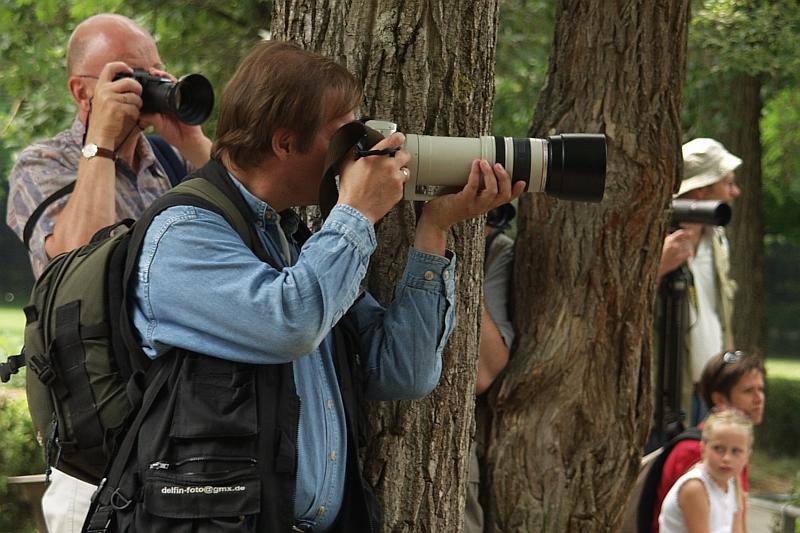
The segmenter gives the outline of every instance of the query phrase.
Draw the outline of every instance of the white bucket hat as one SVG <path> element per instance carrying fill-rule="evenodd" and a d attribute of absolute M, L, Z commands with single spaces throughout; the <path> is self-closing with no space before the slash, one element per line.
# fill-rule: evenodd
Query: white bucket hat
<path fill-rule="evenodd" d="M 681 196 L 687 192 L 714 184 L 736 169 L 742 164 L 742 160 L 726 150 L 721 143 L 709 138 L 698 138 L 684 144 L 682 148 L 683 156 L 683 179 L 677 196 Z"/>

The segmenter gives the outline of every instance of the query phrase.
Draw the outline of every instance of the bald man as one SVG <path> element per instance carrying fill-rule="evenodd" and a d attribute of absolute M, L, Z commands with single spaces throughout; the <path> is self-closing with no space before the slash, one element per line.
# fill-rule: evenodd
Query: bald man
<path fill-rule="evenodd" d="M 142 114 L 141 85 L 131 77 L 113 78 L 121 73 L 132 73 L 134 69 L 146 69 L 150 74 L 172 77 L 165 72 L 153 37 L 134 21 L 119 15 L 101 14 L 89 18 L 78 25 L 70 37 L 67 50 L 68 88 L 78 108 L 77 116 L 71 127 L 50 139 L 32 144 L 21 153 L 9 177 L 10 186 L 7 216 L 8 224 L 22 240 L 25 226 L 32 212 L 48 197 L 75 179 L 75 191 L 48 207 L 35 224 L 28 244 L 34 277 L 38 277 L 51 258 L 87 243 L 97 230 L 125 218 L 137 218 L 146 207 L 170 187 L 168 176 L 141 130 L 150 127 L 174 147 L 190 170 L 208 161 L 211 143 L 199 126 L 186 125 L 173 116 L 152 113 Z"/>
<path fill-rule="evenodd" d="M 141 130 L 151 127 L 177 150 L 177 155 L 190 171 L 209 161 L 211 142 L 198 126 L 189 126 L 168 115 L 140 113 L 142 87 L 133 78 L 123 77 L 114 81 L 116 74 L 131 73 L 136 68 L 147 70 L 150 74 L 172 77 L 165 71 L 152 36 L 134 21 L 119 15 L 99 14 L 78 24 L 70 38 L 67 52 L 68 88 L 78 108 L 77 116 L 71 127 L 50 139 L 32 144 L 21 153 L 9 177 L 10 186 L 8 202 L 7 223 L 21 239 L 29 217 L 44 200 L 74 180 L 74 191 L 48 207 L 36 223 L 28 243 L 34 277 L 38 277 L 51 258 L 87 243 L 96 231 L 125 218 L 137 218 L 150 203 L 171 187 L 168 176 Z M 42 503 L 50 533 L 80 531 L 94 490 L 93 486 L 55 470 Z"/>

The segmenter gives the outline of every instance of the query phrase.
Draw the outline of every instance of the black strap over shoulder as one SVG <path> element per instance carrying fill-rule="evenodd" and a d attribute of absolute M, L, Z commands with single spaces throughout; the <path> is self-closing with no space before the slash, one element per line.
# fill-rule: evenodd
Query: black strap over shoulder
<path fill-rule="evenodd" d="M 27 251 L 30 250 L 29 243 L 37 222 L 47 208 L 54 203 L 65 196 L 73 192 L 75 185 L 75 181 L 72 181 L 43 200 L 31 214 L 26 223 L 23 230 L 23 243 Z"/>
<path fill-rule="evenodd" d="M 154 202 L 134 225 L 125 254 L 110 270 L 110 276 L 121 276 L 122 282 L 117 293 L 110 297 L 119 299 L 121 312 L 120 321 L 124 326 L 114 331 L 112 341 L 115 346 L 127 347 L 129 353 L 134 354 L 130 361 L 118 361 L 121 373 L 126 379 L 138 370 L 144 371 L 146 359 L 140 348 L 137 336 L 130 326 L 132 322 L 128 305 L 131 282 L 147 230 L 155 217 L 168 208 L 183 205 L 193 206 L 214 212 L 225 218 L 247 246 L 262 260 L 275 268 L 279 268 L 275 260 L 270 256 L 256 234 L 252 212 L 247 206 L 240 193 L 227 176 L 222 165 L 215 161 L 212 161 L 196 173 L 193 179 L 186 180 Z M 216 171 L 207 171 L 209 165 Z"/>
<path fill-rule="evenodd" d="M 177 186 L 187 174 L 187 169 L 185 164 L 177 155 L 169 143 L 161 137 L 155 134 L 146 136 L 156 157 L 163 167 L 172 186 L 173 187 Z"/>
<path fill-rule="evenodd" d="M 688 428 L 668 442 L 663 448 L 661 452 L 653 462 L 648 472 L 641 491 L 641 496 L 637 510 L 637 531 L 645 533 L 650 531 L 652 523 L 654 508 L 657 496 L 657 490 L 662 477 L 662 471 L 665 463 L 671 452 L 678 443 L 685 440 L 701 440 L 701 430 L 695 426 Z"/>

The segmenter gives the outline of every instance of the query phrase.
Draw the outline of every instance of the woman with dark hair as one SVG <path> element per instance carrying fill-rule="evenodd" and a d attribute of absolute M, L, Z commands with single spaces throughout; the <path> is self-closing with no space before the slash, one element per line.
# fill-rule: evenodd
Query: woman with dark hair
<path fill-rule="evenodd" d="M 703 399 L 710 409 L 730 408 L 740 411 L 756 426 L 762 423 L 765 403 L 765 384 L 766 372 L 761 356 L 741 351 L 730 351 L 719 354 L 708 361 L 703 370 L 698 386 Z M 658 532 L 658 518 L 664 498 L 678 479 L 702 459 L 700 441 L 686 438 L 674 446 L 664 464 L 659 485 L 657 491 L 652 530 Z M 749 485 L 748 469 L 746 465 L 740 475 L 740 485 L 745 503 Z M 702 422 L 697 428 L 704 427 Z"/>

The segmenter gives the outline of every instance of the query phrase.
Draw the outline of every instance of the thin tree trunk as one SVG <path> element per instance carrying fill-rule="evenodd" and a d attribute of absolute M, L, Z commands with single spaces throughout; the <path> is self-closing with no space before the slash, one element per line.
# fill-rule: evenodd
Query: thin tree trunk
<path fill-rule="evenodd" d="M 539 99 L 530 134 L 539 137 L 558 132 L 604 132 L 608 138 L 608 173 L 605 198 L 600 205 L 559 201 L 539 195 L 521 199 L 516 250 L 514 304 L 518 342 L 508 370 L 489 398 L 492 414 L 486 467 L 491 497 L 487 530 L 494 532 L 570 532 L 615 531 L 639 465 L 640 455 L 652 416 L 652 316 L 655 294 L 655 274 L 666 226 L 666 210 L 679 173 L 681 136 L 680 105 L 685 66 L 689 1 L 560 0 L 547 83 Z"/>
<path fill-rule="evenodd" d="M 741 75 L 734 78 L 731 88 L 732 94 L 730 116 L 731 127 L 724 141 L 729 150 L 743 160 L 742 166 L 736 171 L 737 181 L 743 192 L 733 205 L 733 216 L 727 231 L 731 247 L 731 277 L 738 282 L 739 287 L 736 294 L 732 327 L 737 348 L 763 352 L 765 345 L 764 256 L 764 219 L 761 162 L 760 118 L 762 109 L 761 90 L 761 80 L 758 76 Z"/>
<path fill-rule="evenodd" d="M 488 132 L 494 93 L 493 83 L 497 1 L 449 3 L 444 0 L 323 2 L 284 0 L 275 2 L 272 27 L 274 39 L 293 39 L 340 61 L 365 82 L 363 115 L 397 121 L 401 132 L 470 136 Z M 452 246 L 458 257 L 456 288 L 458 323 L 444 355 L 444 366 L 439 388 L 423 401 L 382 403 L 371 407 L 372 431 L 364 458 L 366 476 L 377 489 L 385 510 L 385 532 L 461 532 L 467 473 L 467 453 L 471 437 L 483 252 L 482 222 L 473 221 L 456 226 L 452 233 Z M 380 223 L 378 230 L 380 245 L 370 264 L 368 287 L 382 302 L 390 299 L 412 241 L 415 219 L 413 206 L 405 201 Z"/>

